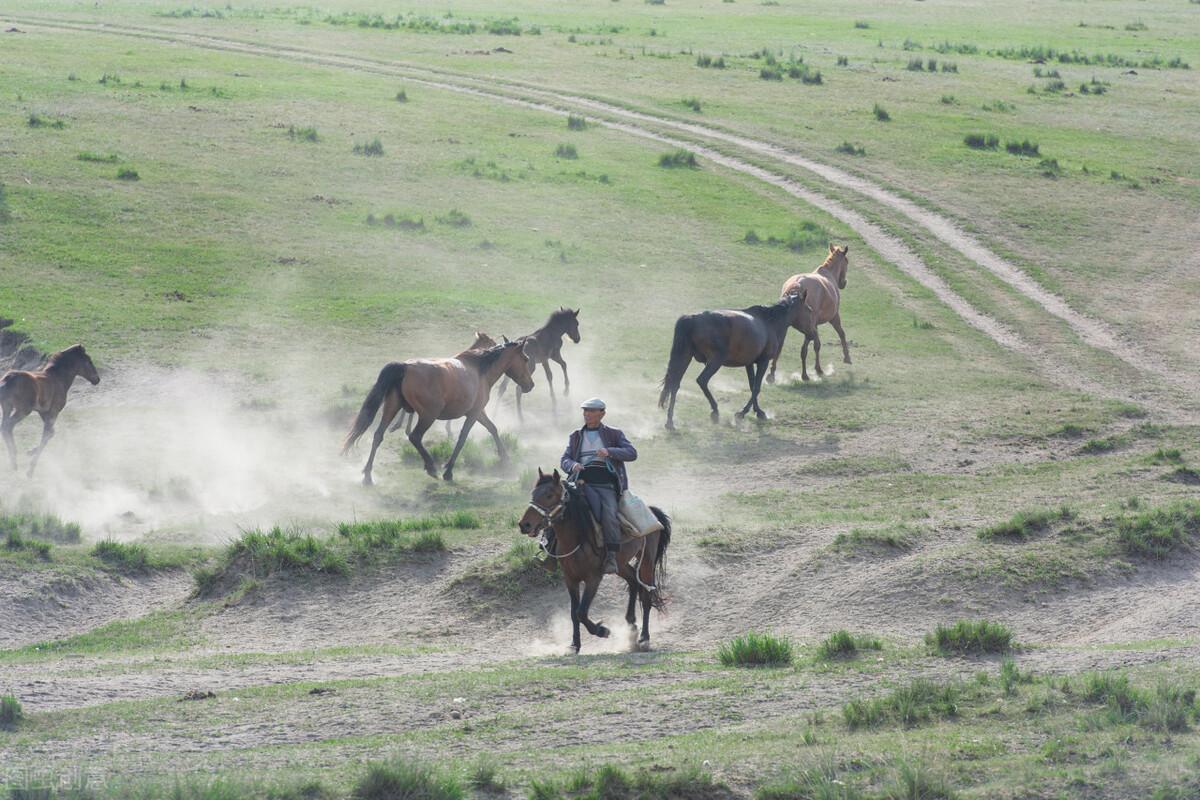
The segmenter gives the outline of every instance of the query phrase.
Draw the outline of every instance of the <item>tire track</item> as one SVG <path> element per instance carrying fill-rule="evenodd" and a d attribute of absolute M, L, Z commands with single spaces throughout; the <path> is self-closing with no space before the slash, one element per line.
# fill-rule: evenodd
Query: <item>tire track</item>
<path fill-rule="evenodd" d="M 830 214 L 855 231 L 874 251 L 929 290 L 963 320 L 999 344 L 1041 364 L 1049 354 L 996 319 L 976 309 L 927 266 L 918 254 L 900 239 L 848 206 L 808 187 L 793 178 L 715 149 L 710 144 L 723 143 L 805 171 L 839 188 L 848 189 L 912 221 L 1070 327 L 1088 345 L 1189 393 L 1196 388 L 1165 364 L 1121 340 L 1107 324 L 1072 309 L 1062 298 L 1045 289 L 1015 266 L 996 255 L 948 219 L 859 176 L 803 157 L 781 146 L 712 127 L 641 112 L 585 96 L 558 92 L 517 81 L 471 76 L 398 62 L 335 54 L 148 27 L 10 17 L 12 21 L 34 27 L 108 34 L 337 68 L 404 79 L 429 88 L 452 91 L 539 111 L 562 114 L 586 111 L 609 116 L 593 120 L 609 129 L 676 147 L 686 147 L 717 165 L 758 179 Z M 1046 373 L 1055 380 L 1094 394 L 1128 400 L 1130 395 L 1059 364 Z M 675 137 L 643 126 L 651 125 L 706 140 L 710 145 Z M 1159 409 L 1178 413 L 1178 408 Z"/>

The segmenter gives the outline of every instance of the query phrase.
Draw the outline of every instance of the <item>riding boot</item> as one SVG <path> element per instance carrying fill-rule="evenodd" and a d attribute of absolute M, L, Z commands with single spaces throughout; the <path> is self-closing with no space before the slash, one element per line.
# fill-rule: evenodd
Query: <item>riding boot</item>
<path fill-rule="evenodd" d="M 605 574 L 617 574 L 619 571 L 619 567 L 617 561 L 617 549 L 611 548 L 607 550 L 604 566 L 604 570 Z"/>

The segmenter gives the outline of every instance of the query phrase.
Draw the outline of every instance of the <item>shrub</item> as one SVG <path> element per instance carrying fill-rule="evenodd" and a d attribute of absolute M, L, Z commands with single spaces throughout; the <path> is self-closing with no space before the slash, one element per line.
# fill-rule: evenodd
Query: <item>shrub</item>
<path fill-rule="evenodd" d="M 845 141 L 835 149 L 836 151 L 845 154 L 857 156 L 865 155 L 865 148 Z"/>
<path fill-rule="evenodd" d="M 1200 504 L 1195 501 L 1185 501 L 1165 508 L 1150 510 L 1134 516 L 1119 518 L 1117 525 L 1117 539 L 1122 548 L 1130 555 L 1164 559 L 1177 550 L 1191 548 L 1193 537 L 1200 532 Z"/>
<path fill-rule="evenodd" d="M 116 177 L 120 180 L 134 182 L 140 180 L 140 176 L 137 170 L 132 168 L 123 168 L 118 171 Z"/>
<path fill-rule="evenodd" d="M 882 650 L 882 643 L 878 638 L 867 636 L 854 636 L 844 629 L 837 631 L 822 642 L 817 651 L 817 657 L 825 660 L 856 658 L 860 650 Z"/>
<path fill-rule="evenodd" d="M 1012 632 L 1003 625 L 985 620 L 968 621 L 963 620 L 950 627 L 938 625 L 935 631 L 926 635 L 926 643 L 939 654 L 964 653 L 978 654 L 987 653 L 1004 653 L 1012 647 Z"/>
<path fill-rule="evenodd" d="M 1012 141 L 1006 142 L 1005 148 L 1007 152 L 1014 155 L 1031 157 L 1039 155 L 1039 145 L 1026 139 L 1020 142 Z"/>
<path fill-rule="evenodd" d="M 141 572 L 147 570 L 149 559 L 149 552 L 144 545 L 137 543 L 123 543 L 110 539 L 106 539 L 96 543 L 92 550 L 91 554 L 108 564 L 126 572 Z"/>
<path fill-rule="evenodd" d="M 14 695 L 4 695 L 0 697 L 0 728 L 12 729 L 19 725 L 23 717 L 23 710 L 20 702 Z"/>
<path fill-rule="evenodd" d="M 455 227 L 468 227 L 472 225 L 472 219 L 466 214 L 457 209 L 451 209 L 447 214 L 436 217 L 436 221 L 440 224 Z"/>
<path fill-rule="evenodd" d="M 354 154 L 362 155 L 370 157 L 378 157 L 384 155 L 384 150 L 380 139 L 376 138 L 370 142 L 365 144 L 355 144 L 353 147 Z"/>
<path fill-rule="evenodd" d="M 981 540 L 1008 539 L 1025 540 L 1051 527 L 1055 522 L 1069 520 L 1075 515 L 1070 508 L 1064 505 L 1057 510 L 1023 511 L 1017 513 L 1008 521 L 980 530 L 977 535 Z"/>
<path fill-rule="evenodd" d="M 697 163 L 695 155 L 687 150 L 680 149 L 672 152 L 660 155 L 658 162 L 658 166 L 665 168 L 697 168 Z"/>
<path fill-rule="evenodd" d="M 311 127 L 297 128 L 293 125 L 289 125 L 288 130 L 288 135 L 290 139 L 311 142 L 317 142 L 319 138 L 316 128 Z"/>
<path fill-rule="evenodd" d="M 873 109 L 873 113 L 877 121 L 886 122 L 891 120 L 890 114 L 880 105 L 876 103 Z"/>
<path fill-rule="evenodd" d="M 973 149 L 995 149 L 999 143 L 998 137 L 993 134 L 973 134 L 967 134 L 964 138 L 964 143 L 969 147 Z"/>
<path fill-rule="evenodd" d="M 28 126 L 32 128 L 37 128 L 46 127 L 56 129 L 64 129 L 65 123 L 60 119 L 48 119 L 41 116 L 35 112 L 29 114 L 27 122 Z"/>
<path fill-rule="evenodd" d="M 386 763 L 377 762 L 369 765 L 367 772 L 354 786 L 351 796 L 354 800 L 396 800 L 403 798 L 414 800 L 463 800 L 466 793 L 454 778 L 437 774 L 427 767 L 415 765 L 397 759 Z"/>
<path fill-rule="evenodd" d="M 573 114 L 568 114 L 567 121 L 567 128 L 570 130 L 583 130 L 587 128 L 587 122 L 584 117 Z"/>
<path fill-rule="evenodd" d="M 78 544 L 81 540 L 81 529 L 76 523 L 65 523 L 55 515 L 29 513 L 0 516 L 0 537 L 14 532 L 22 536 L 62 544 Z"/>
<path fill-rule="evenodd" d="M 578 158 L 577 150 L 573 144 L 560 144 L 556 147 L 555 154 L 557 158 L 574 160 Z"/>
<path fill-rule="evenodd" d="M 718 658 L 724 666 L 762 666 L 775 667 L 791 665 L 793 659 L 792 646 L 788 640 L 770 635 L 751 632 L 721 645 L 718 651 Z"/>

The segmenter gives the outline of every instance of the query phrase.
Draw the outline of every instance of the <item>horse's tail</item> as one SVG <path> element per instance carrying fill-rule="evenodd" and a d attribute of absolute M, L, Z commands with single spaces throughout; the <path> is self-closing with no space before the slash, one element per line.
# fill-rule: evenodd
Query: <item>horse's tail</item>
<path fill-rule="evenodd" d="M 655 568 L 654 577 L 655 588 L 651 595 L 651 605 L 661 612 L 665 610 L 668 600 L 665 590 L 666 575 L 665 558 L 671 537 L 672 529 L 671 518 L 659 508 L 654 506 L 649 506 L 650 510 L 664 527 L 659 533 L 658 546 L 654 561 Z"/>
<path fill-rule="evenodd" d="M 684 373 L 691 360 L 693 353 L 691 341 L 692 331 L 695 321 L 691 315 L 680 316 L 675 325 L 673 341 L 666 373 L 662 381 L 662 389 L 659 399 L 659 407 L 664 409 L 671 394 L 678 390 Z"/>
<path fill-rule="evenodd" d="M 372 423 L 384 399 L 390 391 L 399 391 L 405 375 L 407 364 L 392 362 L 383 367 L 375 384 L 369 392 L 343 444 L 342 455 L 346 454 Z"/>

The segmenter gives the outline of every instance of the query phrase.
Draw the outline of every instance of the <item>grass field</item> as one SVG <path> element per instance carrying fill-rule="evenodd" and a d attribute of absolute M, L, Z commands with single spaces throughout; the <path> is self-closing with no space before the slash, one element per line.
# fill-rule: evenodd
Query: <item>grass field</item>
<path fill-rule="evenodd" d="M 574 3 L 328 3 L 14 2 L 1 9 L 0 314 L 44 353 L 83 341 L 102 372 L 100 386 L 76 385 L 34 479 L 8 477 L 0 488 L 0 717 L 0 788 L 14 797 L 352 797 L 500 795 L 516 797 L 1191 797 L 1200 791 L 1197 541 L 1197 215 L 1200 210 L 1200 6 L 1183 0 L 1041 5 L 584 0 Z M 537 469 L 555 466 L 581 398 L 599 394 L 639 449 L 633 488 L 676 520 L 668 564 L 669 614 L 652 616 L 653 652 L 631 653 L 623 631 L 567 657 L 567 597 L 515 529 Z M 451 485 L 427 479 L 400 433 L 384 439 L 372 490 L 357 484 L 364 451 L 336 456 L 350 419 L 385 361 L 458 352 L 479 331 L 512 337 L 534 330 L 560 304 L 580 309 L 581 344 L 565 343 L 572 393 L 552 407 L 540 370 L 519 425 L 509 392 L 494 407 L 514 464 L 498 466 L 490 439 L 476 430 Z M 843 364 L 835 332 L 822 326 L 824 377 L 799 381 L 800 336 L 789 336 L 763 424 L 730 422 L 747 393 L 742 369 L 724 369 L 713 382 L 724 420 L 714 427 L 690 369 L 670 435 L 656 403 L 675 318 L 686 312 L 773 302 L 787 277 L 817 267 L 831 242 L 850 245 L 842 310 L 854 364 Z M 625 591 L 604 585 L 596 617 L 617 619 Z M 35 418 L 16 429 L 22 464 L 39 431 Z"/>

